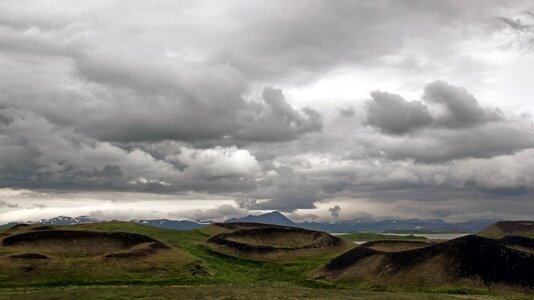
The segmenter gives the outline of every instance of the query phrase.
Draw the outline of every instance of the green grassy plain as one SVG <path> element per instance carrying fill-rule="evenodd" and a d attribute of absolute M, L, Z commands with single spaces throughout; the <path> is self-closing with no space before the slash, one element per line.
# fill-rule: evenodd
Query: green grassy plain
<path fill-rule="evenodd" d="M 284 283 L 255 283 L 253 284 L 221 284 L 199 285 L 168 285 L 164 286 L 142 285 L 82 286 L 74 286 L 39 288 L 0 289 L 0 299 L 20 300 L 33 299 L 55 299 L 59 300 L 66 299 L 191 299 L 299 299 L 330 299 L 411 300 L 471 299 L 475 300 L 498 299 L 532 299 L 524 295 L 470 295 L 414 292 L 387 292 L 337 288 L 313 288 Z"/>

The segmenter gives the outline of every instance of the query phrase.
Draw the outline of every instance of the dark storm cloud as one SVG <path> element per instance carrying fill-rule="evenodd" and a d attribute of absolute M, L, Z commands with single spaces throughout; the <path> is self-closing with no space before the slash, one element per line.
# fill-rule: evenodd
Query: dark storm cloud
<path fill-rule="evenodd" d="M 283 95 L 282 90 L 268 87 L 263 90 L 262 95 L 263 103 L 257 103 L 253 106 L 251 105 L 247 111 L 241 112 L 240 117 L 247 124 L 237 132 L 235 136 L 236 140 L 257 141 L 277 141 L 292 140 L 296 138 L 300 135 L 309 132 L 317 132 L 322 130 L 322 122 L 321 115 L 317 111 L 307 107 L 298 111 L 292 108 Z"/>
<path fill-rule="evenodd" d="M 440 104 L 446 109 L 445 113 L 436 117 L 435 121 L 437 126 L 442 126 L 450 128 L 464 128 L 489 122 L 503 121 L 503 116 L 499 109 L 485 109 L 480 106 L 476 98 L 464 88 L 454 86 L 441 81 L 436 81 L 426 86 L 422 97 L 426 102 Z"/>
<path fill-rule="evenodd" d="M 36 113 L 59 125 L 71 127 L 84 134 L 102 140 L 124 142 L 174 140 L 190 141 L 217 140 L 275 141 L 296 139 L 301 134 L 322 130 L 321 114 L 310 108 L 295 109 L 285 99 L 281 91 L 270 87 L 266 88 L 260 97 L 247 98 L 248 84 L 237 69 L 224 65 L 210 66 L 157 60 L 147 63 L 132 58 L 107 56 L 93 57 L 78 50 L 61 58 L 52 60 L 42 67 L 59 67 L 60 73 L 53 80 L 44 73 L 25 74 L 23 69 L 14 74 L 33 79 L 25 85 L 15 85 L 8 81 L 3 83 L 6 93 L 0 100 L 3 105 L 13 105 Z M 75 81 L 84 91 L 64 88 L 66 84 L 72 81 L 69 70 L 72 66 L 78 77 Z M 55 99 L 45 106 L 34 99 Z M 43 49 L 38 44 L 29 48 Z"/>
<path fill-rule="evenodd" d="M 266 147 L 252 148 L 260 160 L 271 161 L 275 163 L 264 163 L 264 169 L 276 175 L 264 177 L 255 191 L 248 194 L 248 199 L 239 201 L 244 207 L 262 209 L 281 209 L 290 211 L 302 207 L 310 207 L 314 202 L 339 196 L 355 197 L 383 202 L 408 201 L 451 201 L 455 199 L 472 199 L 476 202 L 481 202 L 488 197 L 516 199 L 520 204 L 527 200 L 534 186 L 534 178 L 528 169 L 533 160 L 529 157 L 534 146 L 533 126 L 529 120 L 512 114 L 506 115 L 498 109 L 483 107 L 466 89 L 441 82 L 436 82 L 428 85 L 423 93 L 426 101 L 417 103 L 416 108 L 430 118 L 426 123 L 410 130 L 410 134 L 378 134 L 349 126 L 347 122 L 335 123 L 338 128 L 326 127 L 327 134 L 305 137 L 288 145 L 277 144 Z M 383 120 L 395 119 L 412 120 L 403 116 L 410 108 L 403 107 L 407 102 L 399 96 L 375 92 L 376 99 L 387 96 L 401 106 L 385 105 L 379 108 L 386 110 L 389 116 Z M 439 105 L 441 109 L 431 113 L 427 106 Z M 347 149 L 352 149 L 352 153 L 347 155 Z M 496 200 L 495 207 L 500 204 Z"/>
<path fill-rule="evenodd" d="M 296 78 L 300 81 L 317 77 L 338 67 L 355 66 L 366 66 L 382 64 L 384 58 L 395 55 L 404 49 L 417 45 L 424 48 L 427 53 L 452 47 L 458 42 L 457 35 L 468 37 L 480 34 L 484 28 L 481 24 L 494 17 L 494 11 L 521 2 L 483 1 L 391 1 L 387 0 L 371 1 L 328 1 L 310 0 L 289 3 L 277 0 L 252 5 L 246 1 L 234 1 L 226 5 L 221 5 L 215 1 L 150 3 L 137 10 L 138 3 L 129 3 L 129 9 L 124 10 L 120 2 L 95 2 L 74 6 L 66 5 L 65 10 L 49 11 L 43 15 L 41 6 L 30 3 L 8 4 L 0 17 L 0 23 L 10 30 L 25 31 L 24 38 L 46 39 L 53 42 L 39 47 L 22 47 L 29 51 L 38 51 L 51 48 L 61 52 L 62 43 L 83 45 L 96 52 L 104 48 L 114 50 L 122 54 L 136 51 L 140 54 L 154 54 L 154 50 L 169 49 L 180 57 L 206 61 L 212 64 L 230 64 L 251 79 Z M 207 13 L 211 22 L 204 22 Z M 8 48 L 12 43 L 2 43 Z M 51 4 L 42 3 L 47 9 Z M 152 15 L 153 10 L 159 13 Z M 105 44 L 95 48 L 100 43 Z"/>
<path fill-rule="evenodd" d="M 407 101 L 398 95 L 376 91 L 371 93 L 373 100 L 368 103 L 367 110 L 367 123 L 378 128 L 385 133 L 396 134 L 402 134 L 413 130 L 414 129 L 428 125 L 433 121 L 432 117 L 426 106 L 420 102 L 414 101 Z"/>
<path fill-rule="evenodd" d="M 176 143 L 152 144 L 149 148 L 159 148 L 167 153 L 164 157 L 154 158 L 143 145 L 126 148 L 85 137 L 72 130 L 55 125 L 33 113 L 4 107 L 0 112 L 2 119 L 8 121 L 0 124 L 0 148 L 0 184 L 4 187 L 79 189 L 130 190 L 161 192 L 172 192 L 198 189 L 215 192 L 241 192 L 249 190 L 255 186 L 254 178 L 261 170 L 256 160 L 249 151 L 235 148 L 192 149 L 183 144 Z"/>
<path fill-rule="evenodd" d="M 390 72 L 433 79 L 450 67 L 467 74 L 472 66 L 486 65 L 486 60 L 461 51 L 463 46 L 478 49 L 480 40 L 503 32 L 494 28 L 495 17 L 518 2 L 486 1 L 314 1 L 271 1 L 253 4 L 242 0 L 222 4 L 216 1 L 145 3 L 130 2 L 126 10 L 122 2 L 94 1 L 52 9 L 58 3 L 17 1 L 0 4 L 0 27 L 0 187 L 36 188 L 55 190 L 110 190 L 180 194 L 191 192 L 210 193 L 236 199 L 240 208 L 291 211 L 316 207 L 317 203 L 340 197 L 387 203 L 410 200 L 421 204 L 462 199 L 476 203 L 468 209 L 497 209 L 500 199 L 513 199 L 523 208 L 534 187 L 534 138 L 531 121 L 486 105 L 462 87 L 439 81 L 427 85 L 420 99 L 413 101 L 391 93 L 375 91 L 366 106 L 358 103 L 296 99 L 291 91 L 314 83 L 338 71 L 352 70 L 367 78 L 365 71 Z M 420 88 L 419 79 L 400 78 L 398 83 L 354 81 L 354 85 L 363 90 L 409 85 L 411 90 Z M 498 22 L 505 24 L 525 43 L 531 39 L 529 22 L 505 17 Z M 212 211 L 198 212 L 197 216 L 241 215 L 244 211 L 228 206 Z M 446 211 L 425 206 L 424 210 L 436 216 L 446 216 Z M 364 109 L 368 119 L 360 120 Z M 445 208 L 458 215 L 457 208 Z M 344 215 L 351 215 L 343 205 Z M 494 202 L 482 205 L 487 198 Z"/>
<path fill-rule="evenodd" d="M 491 198 L 495 208 L 502 201 L 514 201 L 524 204 L 532 194 L 534 187 L 534 173 L 529 169 L 534 162 L 531 156 L 533 150 L 526 150 L 513 155 L 496 156 L 491 158 L 463 159 L 444 164 L 428 164 L 405 161 L 395 161 L 381 159 L 378 163 L 367 158 L 353 159 L 330 159 L 327 167 L 317 162 L 317 157 L 304 155 L 299 162 L 276 159 L 276 163 L 279 167 L 268 172 L 262 179 L 256 189 L 248 193 L 237 202 L 242 208 L 255 209 L 292 211 L 301 208 L 312 208 L 317 201 L 339 197 L 349 197 L 359 199 L 367 199 L 379 203 L 394 203 L 400 201 L 412 201 L 418 205 L 435 202 L 441 203 L 458 199 L 472 200 L 474 205 Z M 328 187 L 337 184 L 341 187 L 333 193 L 328 193 Z M 523 193 L 511 193 L 519 190 Z"/>
<path fill-rule="evenodd" d="M 467 128 L 490 122 L 504 121 L 502 113 L 499 109 L 486 109 L 481 107 L 476 98 L 465 89 L 451 85 L 442 81 L 437 81 L 426 85 L 422 98 L 427 104 L 419 101 L 407 101 L 399 95 L 376 91 L 371 93 L 372 100 L 368 103 L 367 110 L 367 123 L 378 128 L 386 133 L 395 134 L 403 134 L 419 128 L 429 127 L 460 128 Z M 428 104 L 437 104 L 441 106 L 444 112 L 433 115 L 429 112 Z"/>
<path fill-rule="evenodd" d="M 426 85 L 422 98 L 426 102 L 416 101 L 407 101 L 399 95 L 377 92 L 371 94 L 373 99 L 367 104 L 367 124 L 377 128 L 383 133 L 392 135 L 392 137 L 386 137 L 379 143 L 369 148 L 380 151 L 386 157 L 393 159 L 414 159 L 421 162 L 434 163 L 470 157 L 491 157 L 496 155 L 513 153 L 534 146 L 534 138 L 531 124 L 516 117 L 507 119 L 499 108 L 485 108 L 480 105 L 476 98 L 465 89 L 441 81 L 437 81 Z M 430 113 L 436 105 L 438 112 Z"/>
<path fill-rule="evenodd" d="M 341 208 L 340 206 L 336 205 L 336 206 L 329 208 L 330 215 L 335 219 L 337 220 L 338 219 L 340 214 Z"/>
<path fill-rule="evenodd" d="M 419 162 L 432 163 L 439 163 L 457 159 L 476 157 L 487 158 L 503 154 L 510 154 L 534 147 L 534 138 L 532 134 L 533 127 L 527 123 L 514 121 L 505 123 L 491 123 L 484 126 L 458 130 L 444 129 L 430 129 L 419 132 L 414 136 L 390 139 L 386 138 L 381 144 L 373 146 L 369 149 L 373 150 L 382 151 L 383 155 L 391 159 L 413 159 Z"/>
<path fill-rule="evenodd" d="M 260 79 L 268 79 L 282 75 L 295 77 L 305 81 L 340 66 L 368 66 L 383 63 L 382 59 L 414 44 L 437 51 L 437 45 L 442 48 L 450 47 L 455 41 L 449 38 L 452 32 L 466 35 L 477 34 L 468 24 L 475 24 L 492 15 L 491 4 L 481 5 L 482 1 L 459 2 L 455 1 L 338 1 L 332 2 L 311 0 L 288 3 L 284 1 L 274 1 L 258 4 L 257 9 L 238 5 L 230 14 L 230 18 L 243 20 L 242 24 L 229 33 L 225 32 L 224 37 L 233 42 L 227 43 L 212 54 L 211 60 L 228 62 L 240 69 L 248 76 Z"/>

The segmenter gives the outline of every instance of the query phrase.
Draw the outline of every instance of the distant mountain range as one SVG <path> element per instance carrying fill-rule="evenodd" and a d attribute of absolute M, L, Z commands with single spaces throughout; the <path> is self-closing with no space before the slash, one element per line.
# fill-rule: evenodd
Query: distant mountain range
<path fill-rule="evenodd" d="M 201 228 L 213 222 L 209 221 L 200 222 L 198 221 L 181 220 L 179 221 L 175 220 L 161 219 L 155 220 L 132 220 L 131 222 L 133 223 L 151 226 L 170 229 L 179 230 L 191 230 Z"/>
<path fill-rule="evenodd" d="M 443 231 L 473 232 L 477 232 L 496 222 L 498 220 L 477 220 L 459 223 L 448 223 L 439 219 L 422 220 L 424 219 L 408 219 L 378 220 L 361 218 L 347 221 L 341 221 L 333 223 L 306 222 L 300 223 L 296 223 L 292 221 L 278 211 L 273 212 L 260 215 L 251 215 L 241 218 L 234 218 L 226 220 L 225 223 L 232 222 L 250 222 L 270 224 L 298 227 L 306 229 L 333 232 L 351 232 L 355 231 L 366 232 L 382 232 L 390 230 L 420 230 Z"/>
<path fill-rule="evenodd" d="M 4 224 L 0 224 L 0 229 L 1 229 L 13 226 L 19 224 L 15 222 L 11 222 L 11 223 Z"/>
<path fill-rule="evenodd" d="M 278 211 L 257 215 L 251 215 L 240 218 L 232 218 L 225 221 L 225 223 L 248 222 L 270 224 L 285 226 L 298 227 L 306 229 L 333 232 L 351 232 L 355 231 L 366 232 L 381 232 L 395 230 L 417 230 L 440 231 L 475 232 L 479 231 L 494 223 L 499 220 L 476 220 L 460 223 L 449 223 L 439 219 L 424 220 L 420 219 L 393 219 L 389 220 L 357 219 L 332 223 L 309 222 L 295 223 Z M 178 220 L 159 219 L 155 220 L 131 220 L 132 223 L 171 229 L 178 230 L 190 230 L 204 227 L 214 222 L 210 220 Z M 50 225 L 73 225 L 100 222 L 97 220 L 86 216 L 74 217 L 59 216 L 54 218 L 38 220 L 35 224 Z M 15 223 L 0 225 L 0 228 L 15 224 Z"/>
<path fill-rule="evenodd" d="M 54 218 L 48 219 L 42 219 L 34 223 L 36 224 L 47 225 L 59 225 L 57 226 L 72 225 L 83 224 L 94 223 L 99 222 L 95 219 L 91 218 L 87 216 L 72 217 L 64 216 L 59 216 Z"/>
<path fill-rule="evenodd" d="M 360 220 L 342 221 L 335 223 L 323 223 L 309 222 L 299 223 L 298 226 L 306 229 L 319 230 L 333 232 L 349 232 L 353 231 L 368 232 L 382 232 L 394 230 L 417 230 L 440 231 L 473 232 L 477 232 L 496 222 L 498 220 L 477 220 L 459 223 L 448 223 L 439 219 L 426 220 L 418 219 L 400 219 L 396 220 Z"/>

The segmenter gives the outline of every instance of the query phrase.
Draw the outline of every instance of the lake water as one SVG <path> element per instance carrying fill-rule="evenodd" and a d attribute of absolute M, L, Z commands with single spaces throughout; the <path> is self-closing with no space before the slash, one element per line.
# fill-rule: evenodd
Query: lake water
<path fill-rule="evenodd" d="M 415 236 L 419 236 L 424 237 L 430 239 L 437 239 L 448 240 L 457 238 L 469 235 L 468 233 L 452 233 L 450 234 L 412 234 Z M 407 234 L 397 234 L 387 233 L 390 235 L 404 236 Z"/>
<path fill-rule="evenodd" d="M 419 236 L 424 237 L 431 240 L 448 240 L 457 238 L 465 236 L 470 234 L 464 233 L 453 233 L 451 234 L 412 234 L 415 236 Z M 369 241 L 353 241 L 353 243 L 354 243 L 359 245 L 365 243 Z M 396 234 L 388 233 L 384 235 L 406 236 L 406 234 Z M 330 233 L 333 235 L 343 235 L 348 233 Z"/>
<path fill-rule="evenodd" d="M 412 234 L 415 236 L 420 236 L 424 237 L 428 239 L 435 239 L 448 240 L 457 238 L 469 235 L 469 233 L 451 233 L 449 234 Z M 329 234 L 336 236 L 345 235 L 350 233 L 342 232 L 332 232 Z M 405 236 L 409 234 L 384 233 L 377 233 L 380 234 L 388 235 Z M 363 243 L 366 241 L 359 241 L 355 243 L 361 244 L 359 243 Z"/>

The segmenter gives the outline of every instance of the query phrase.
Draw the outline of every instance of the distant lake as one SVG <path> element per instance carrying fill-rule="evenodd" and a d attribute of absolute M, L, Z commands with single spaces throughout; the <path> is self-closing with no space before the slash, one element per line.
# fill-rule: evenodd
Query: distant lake
<path fill-rule="evenodd" d="M 415 236 L 419 236 L 424 237 L 430 239 L 437 239 L 448 240 L 457 238 L 469 235 L 469 233 L 451 233 L 449 234 L 412 234 Z M 387 233 L 387 235 L 394 235 L 401 236 L 405 236 L 408 234 L 399 234 Z"/>
<path fill-rule="evenodd" d="M 416 233 L 418 234 L 412 234 L 415 236 L 419 236 L 424 237 L 428 239 L 435 239 L 448 240 L 457 238 L 469 235 L 469 233 L 457 233 L 429 234 L 422 234 Z M 332 232 L 329 234 L 336 236 L 345 235 L 350 233 L 344 232 Z M 376 233 L 379 234 L 387 235 L 406 236 L 410 234 L 406 234 L 384 233 Z M 358 241 L 354 243 L 356 243 L 361 244 L 359 243 L 363 243 L 366 241 Z"/>

